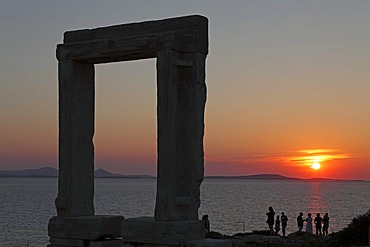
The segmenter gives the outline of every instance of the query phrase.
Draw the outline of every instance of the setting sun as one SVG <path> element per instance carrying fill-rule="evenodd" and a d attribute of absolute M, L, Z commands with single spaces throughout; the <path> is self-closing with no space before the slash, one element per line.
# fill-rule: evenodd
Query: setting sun
<path fill-rule="evenodd" d="M 321 168 L 321 167 L 320 163 L 316 162 L 312 164 L 311 168 L 315 170 L 317 170 Z"/>
<path fill-rule="evenodd" d="M 297 155 L 293 155 L 289 157 L 289 161 L 296 164 L 298 166 L 305 167 L 306 171 L 312 171 L 319 172 L 319 170 L 322 175 L 324 170 L 325 172 L 330 171 L 328 164 L 333 163 L 334 159 L 338 164 L 339 160 L 348 159 L 351 157 L 348 153 L 340 151 L 340 150 L 332 148 L 323 148 L 319 149 L 304 149 L 296 151 Z"/>

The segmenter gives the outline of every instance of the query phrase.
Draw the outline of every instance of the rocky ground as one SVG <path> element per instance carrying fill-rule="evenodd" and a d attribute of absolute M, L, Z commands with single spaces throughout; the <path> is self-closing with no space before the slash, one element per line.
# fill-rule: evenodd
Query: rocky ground
<path fill-rule="evenodd" d="M 276 236 L 268 236 L 267 231 L 257 231 L 253 233 L 237 234 L 233 236 L 226 236 L 215 232 L 211 232 L 207 237 L 209 238 L 222 239 L 229 239 L 233 241 L 232 246 L 235 247 L 298 247 L 336 247 L 343 246 L 337 242 L 335 238 L 331 237 L 319 236 L 303 232 L 299 233 L 294 233 L 290 234 L 286 237 Z"/>
<path fill-rule="evenodd" d="M 233 240 L 233 247 L 268 247 L 289 247 L 294 246 L 309 247 L 313 246 L 317 247 L 322 246 L 328 246 L 329 237 L 316 236 L 311 234 L 301 233 L 294 233 L 284 238 L 279 236 L 250 235 L 242 236 L 234 236 L 232 242 Z"/>

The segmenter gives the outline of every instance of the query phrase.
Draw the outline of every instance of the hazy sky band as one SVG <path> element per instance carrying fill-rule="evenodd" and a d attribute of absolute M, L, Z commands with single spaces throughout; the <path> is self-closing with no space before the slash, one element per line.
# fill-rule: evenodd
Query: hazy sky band
<path fill-rule="evenodd" d="M 210 53 L 207 59 L 207 74 L 206 81 L 208 88 L 206 111 L 205 158 L 207 175 L 231 175 L 273 173 L 297 177 L 323 176 L 337 178 L 370 179 L 368 144 L 370 137 L 370 99 L 367 95 L 370 91 L 370 34 L 368 30 L 370 23 L 370 2 L 361 0 L 264 1 L 120 1 L 15 1 L 0 2 L 0 83 L 0 169 L 16 169 L 45 166 L 57 167 L 58 110 L 56 44 L 62 42 L 64 31 L 194 14 L 200 14 L 209 18 Z M 96 131 L 94 139 L 96 155 L 96 167 L 127 174 L 156 173 L 156 81 L 155 59 L 141 61 L 100 65 L 96 66 Z M 333 155 L 324 161 L 320 170 L 313 172 L 309 165 L 297 166 L 309 162 L 311 157 L 320 155 Z M 320 154 L 299 152 L 299 150 L 320 150 Z"/>

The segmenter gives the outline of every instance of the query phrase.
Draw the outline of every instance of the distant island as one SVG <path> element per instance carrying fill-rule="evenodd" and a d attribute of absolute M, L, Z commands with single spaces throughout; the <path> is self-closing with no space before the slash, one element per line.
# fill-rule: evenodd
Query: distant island
<path fill-rule="evenodd" d="M 32 169 L 20 170 L 16 170 L 10 171 L 0 170 L 0 178 L 35 178 L 56 178 L 59 176 L 59 172 L 57 169 L 50 167 L 41 167 L 43 168 Z M 98 169 L 94 171 L 94 174 L 95 178 L 155 178 L 154 176 L 146 175 L 129 175 L 115 174 L 103 169 Z"/>
<path fill-rule="evenodd" d="M 336 181 L 359 182 L 370 182 L 365 180 L 347 180 L 339 179 L 317 178 L 305 179 L 289 177 L 284 176 L 277 174 L 258 174 L 256 175 L 230 176 L 205 176 L 205 179 L 232 179 L 255 180 L 264 180 L 287 181 Z M 59 175 L 59 170 L 51 167 L 41 167 L 43 168 L 20 170 L 11 170 L 13 171 L 5 170 L 0 170 L 0 178 L 57 178 Z M 94 171 L 95 178 L 156 178 L 155 176 L 147 175 L 130 175 L 118 174 L 112 173 L 104 169 L 98 169 Z"/>
<path fill-rule="evenodd" d="M 313 178 L 307 179 L 288 177 L 277 174 L 256 174 L 258 175 L 253 175 L 233 176 L 208 176 L 205 178 L 210 179 L 240 179 L 259 180 L 263 180 L 292 181 L 339 181 L 358 182 L 368 182 L 370 181 L 362 180 L 348 180 L 340 179 L 320 178 Z"/>

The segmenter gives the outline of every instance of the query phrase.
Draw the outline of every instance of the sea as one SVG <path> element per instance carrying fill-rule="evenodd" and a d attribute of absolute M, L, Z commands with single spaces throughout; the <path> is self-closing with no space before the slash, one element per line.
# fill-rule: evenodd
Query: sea
<path fill-rule="evenodd" d="M 201 205 L 199 211 L 199 219 L 204 214 L 208 214 L 211 222 L 211 230 L 230 235 L 242 232 L 250 232 L 254 230 L 267 230 L 266 214 L 270 205 L 278 215 L 284 211 L 288 218 L 287 234 L 297 230 L 296 218 L 300 211 L 305 214 L 328 213 L 330 218 L 329 232 L 336 232 L 347 226 L 354 217 L 367 212 L 370 208 L 370 182 L 322 181 L 290 181 L 227 179 L 205 179 L 201 187 Z M 57 194 L 57 178 L 0 178 L 0 246 L 35 247 L 41 246 L 45 247 L 48 243 L 47 225 L 50 218 L 56 215 L 54 201 Z M 156 179 L 152 178 L 129 179 L 121 178 L 95 178 L 95 213 L 101 215 L 121 215 L 128 218 L 154 215 L 156 187 Z"/>

